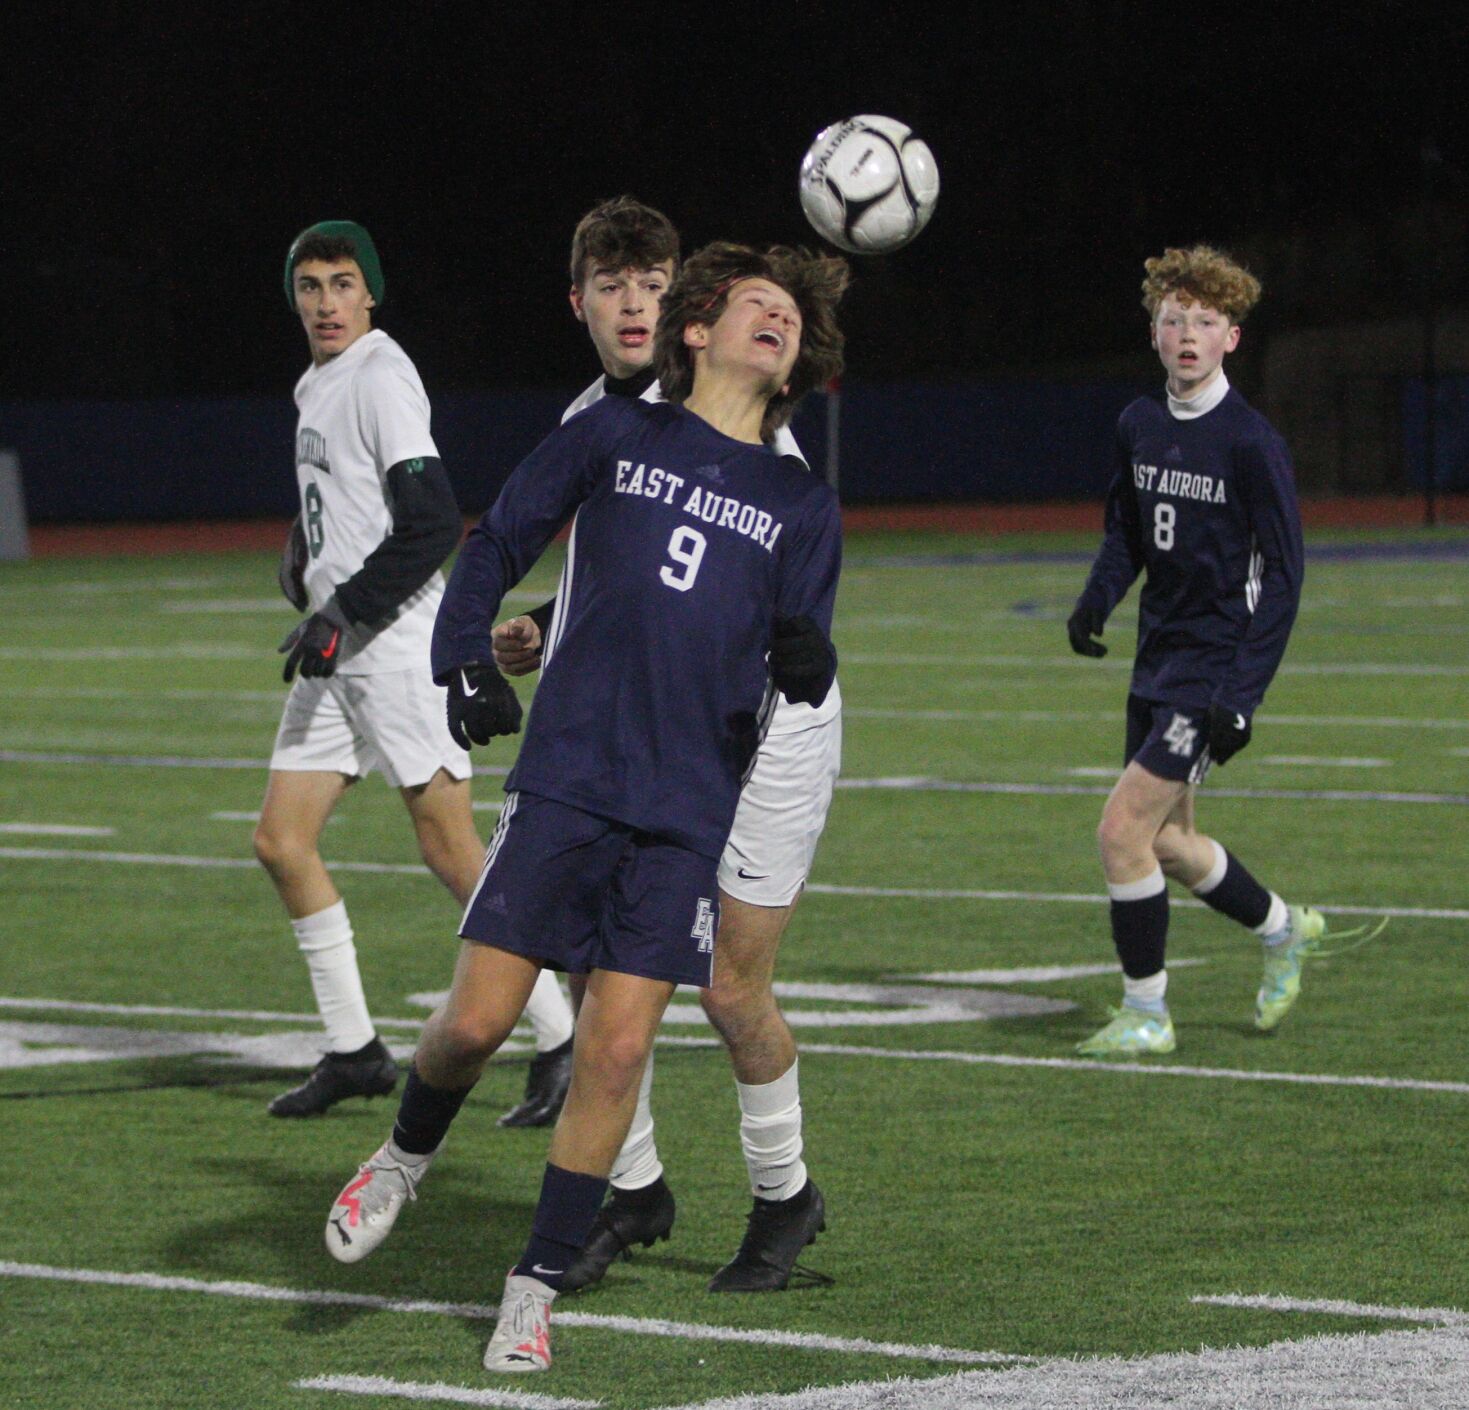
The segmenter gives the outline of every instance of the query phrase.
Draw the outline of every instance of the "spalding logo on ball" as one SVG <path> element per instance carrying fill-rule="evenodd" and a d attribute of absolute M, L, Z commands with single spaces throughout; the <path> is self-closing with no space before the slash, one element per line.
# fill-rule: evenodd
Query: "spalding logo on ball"
<path fill-rule="evenodd" d="M 938 169 L 929 147 L 904 124 L 886 116 L 860 115 L 829 126 L 819 133 L 802 160 L 799 183 L 800 199 L 808 220 L 823 237 L 848 252 L 877 254 L 899 249 L 914 239 L 931 218 L 939 193 Z"/>

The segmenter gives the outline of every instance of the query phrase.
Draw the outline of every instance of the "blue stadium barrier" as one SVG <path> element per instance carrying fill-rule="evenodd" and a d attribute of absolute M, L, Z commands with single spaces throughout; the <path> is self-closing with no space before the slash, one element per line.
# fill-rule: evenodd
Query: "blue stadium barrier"
<path fill-rule="evenodd" d="M 290 516 L 298 507 L 291 464 L 295 414 L 289 396 L 199 400 L 0 402 L 0 444 L 18 451 L 32 523 L 222 520 Z M 1098 497 L 1107 487 L 1116 414 L 1139 389 L 1125 385 L 887 384 L 848 383 L 841 398 L 840 482 L 844 502 L 1034 501 Z M 435 394 L 433 431 L 463 509 L 470 514 L 488 507 L 513 466 L 552 428 L 576 388 Z M 798 413 L 793 430 L 818 474 L 826 465 L 826 404 L 816 395 Z"/>
<path fill-rule="evenodd" d="M 1434 402 L 1434 488 L 1439 491 L 1469 491 L 1469 377 L 1456 375 L 1439 377 Z M 1424 378 L 1405 379 L 1402 391 L 1402 431 L 1407 484 L 1417 490 L 1427 490 L 1428 396 Z"/>

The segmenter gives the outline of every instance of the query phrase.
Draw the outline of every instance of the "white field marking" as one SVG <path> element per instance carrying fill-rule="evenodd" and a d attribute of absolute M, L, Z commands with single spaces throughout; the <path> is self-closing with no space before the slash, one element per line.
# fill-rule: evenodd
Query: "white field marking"
<path fill-rule="evenodd" d="M 949 1050 L 909 1050 L 802 1041 L 802 1051 L 826 1055 L 908 1061 L 954 1062 L 959 1064 L 1242 1081 L 1469 1094 L 1469 1083 L 1357 1075 L 1307 1074 L 1129 1063 L 1070 1058 L 1049 1058 Z M 265 1022 L 319 1023 L 317 1016 L 137 1005 L 117 1005 L 45 999 L 0 998 L 0 1010 L 38 1010 L 135 1016 L 224 1017 Z M 114 1044 L 113 1050 L 98 1050 L 100 1057 L 76 1056 L 75 1061 L 117 1060 L 116 1046 L 139 1038 L 141 1030 L 64 1030 L 61 1026 L 10 1024 L 5 1026 L 11 1045 L 44 1041 L 69 1042 L 80 1048 L 89 1040 Z M 268 1040 L 238 1035 L 198 1032 L 159 1035 L 177 1044 L 179 1054 L 225 1050 L 243 1061 L 282 1061 L 282 1050 L 270 1048 Z M 721 1041 L 715 1037 L 658 1035 L 657 1044 L 677 1048 L 718 1048 Z M 375 1018 L 380 1027 L 420 1028 L 422 1019 Z M 319 1045 L 320 1033 L 300 1035 Z M 214 1048 L 200 1048 L 200 1040 L 212 1040 Z M 41 1036 L 45 1030 L 55 1033 L 54 1039 Z M 294 1057 L 287 1065 L 300 1065 Z"/>
<path fill-rule="evenodd" d="M 66 751 L 0 750 L 0 762 L 31 764 L 70 764 L 94 766 L 169 768 L 197 768 L 268 771 L 269 759 L 191 756 L 135 755 Z M 509 766 L 475 764 L 471 770 L 475 776 L 503 777 L 509 773 Z"/>
<path fill-rule="evenodd" d="M 696 1402 L 663 1410 L 1056 1410 L 1059 1406 L 1102 1410 L 1238 1410 L 1242 1407 L 1272 1407 L 1276 1410 L 1384 1410 L 1388 1406 L 1427 1410 L 1463 1410 L 1469 1374 L 1469 1336 L 1457 1327 L 1308 1338 L 1260 1347 L 1230 1347 L 1126 1359 L 1120 1357 L 1044 1360 L 1037 1365 L 990 1372 L 960 1372 L 924 1379 L 904 1377 L 811 1388 L 783 1395 L 757 1392 Z"/>
<path fill-rule="evenodd" d="M 105 837 L 115 835 L 115 829 L 110 827 L 16 822 L 0 823 L 0 834 L 9 835 L 29 835 L 67 837 Z"/>
<path fill-rule="evenodd" d="M 1122 969 L 1115 963 L 1081 965 L 932 972 L 896 977 L 942 983 L 969 984 L 994 984 L 1041 983 L 1120 974 Z M 1169 959 L 1168 968 L 1194 967 L 1211 963 L 1206 957 Z"/>
<path fill-rule="evenodd" d="M 6 996 L 0 998 L 0 1010 L 33 1010 L 136 1017 L 160 1017 L 298 1024 L 320 1024 L 318 1013 L 299 1013 L 254 1010 L 216 1009 L 162 1005 L 145 1005 Z M 374 1022 L 384 1026 L 419 1029 L 424 1021 L 423 1017 L 397 1018 L 374 1016 Z"/>
<path fill-rule="evenodd" d="M 1353 768 L 1366 769 L 1390 767 L 1394 761 L 1389 758 L 1361 756 L 1345 756 L 1339 757 L 1296 755 L 1264 755 L 1258 757 L 1254 762 L 1275 766 Z"/>
<path fill-rule="evenodd" d="M 247 599 L 203 599 L 161 603 L 156 605 L 156 611 L 166 614 L 195 614 L 218 615 L 251 613 L 258 614 L 282 615 L 295 611 L 281 596 L 271 598 Z"/>
<path fill-rule="evenodd" d="M 505 1391 L 431 1383 L 401 1381 L 379 1376 L 345 1375 L 323 1375 L 293 1382 L 294 1389 L 396 1398 L 422 1402 L 445 1403 L 487 1407 L 503 1407 L 507 1410 L 596 1410 L 603 1402 L 554 1397 L 532 1392 Z"/>
<path fill-rule="evenodd" d="M 926 888 L 866 887 L 808 883 L 804 889 L 806 893 L 858 897 L 930 900 L 1015 901 L 1072 904 L 1110 904 L 1110 897 L 1105 894 Z M 1418 919 L 1469 920 L 1469 909 L 1366 906 L 1343 904 L 1323 904 L 1317 908 L 1329 914 Z M 1170 897 L 1170 906 L 1204 909 L 1205 903 L 1196 899 Z"/>
<path fill-rule="evenodd" d="M 1015 796 L 1106 796 L 1111 788 L 1082 784 L 1059 784 L 952 780 L 929 776 L 887 776 L 871 778 L 839 778 L 835 785 L 837 789 L 964 793 Z M 1216 798 L 1261 799 L 1283 801 L 1324 801 L 1463 806 L 1469 805 L 1469 794 L 1353 789 L 1226 788 L 1209 785 L 1208 796 Z"/>
<path fill-rule="evenodd" d="M 261 702 L 279 705 L 285 700 L 286 690 L 224 690 L 197 688 L 134 689 L 95 687 L 31 686 L 0 686 L 0 698 L 56 699 L 212 701 L 246 703 Z M 859 707 L 844 704 L 843 713 L 846 718 L 921 720 L 944 722 L 1091 722 L 1114 723 L 1120 718 L 1117 710 L 936 709 L 911 709 L 892 707 Z M 1387 716 L 1320 715 L 1260 715 L 1255 716 L 1256 725 L 1320 728 L 1329 726 L 1423 730 L 1469 730 L 1469 718 L 1422 718 Z"/>
<path fill-rule="evenodd" d="M 1060 1070 L 1314 1086 L 1404 1090 L 1469 1095 L 1469 1082 L 1457 1082 L 1373 1076 L 1258 1071 L 1072 1058 L 1050 1058 L 944 1050 L 906 1050 L 801 1041 L 801 1052 L 832 1056 L 863 1057 L 891 1060 L 949 1062 L 967 1065 Z M 656 1043 L 672 1047 L 719 1047 L 719 1038 L 659 1036 Z"/>
<path fill-rule="evenodd" d="M 946 721 L 1047 722 L 1118 722 L 1118 710 L 1073 711 L 992 709 L 915 709 L 851 706 L 843 703 L 843 715 L 849 718 L 904 719 Z M 1387 716 L 1321 715 L 1260 715 L 1255 716 L 1256 725 L 1280 725 L 1316 728 L 1328 726 L 1365 727 L 1384 729 L 1469 729 L 1469 718 L 1423 718 Z"/>
<path fill-rule="evenodd" d="M 0 697 L 9 698 L 73 700 L 78 699 L 107 700 L 138 700 L 152 703 L 161 700 L 192 702 L 201 701 L 243 703 L 268 702 L 278 706 L 284 702 L 287 693 L 284 687 L 273 690 L 224 690 L 180 688 L 152 690 L 91 687 L 25 686 L 21 687 L 0 687 Z"/>
<path fill-rule="evenodd" d="M 1112 766 L 1078 766 L 1065 768 L 1060 771 L 1071 777 L 1097 778 L 1117 778 L 1122 770 L 1117 766 Z"/>
<path fill-rule="evenodd" d="M 256 822 L 261 818 L 260 810 L 222 810 L 209 813 L 209 820 L 214 821 L 237 823 Z M 338 815 L 332 815 L 326 819 L 326 825 L 334 826 L 339 824 L 345 820 Z"/>
<path fill-rule="evenodd" d="M 1452 747 L 1445 752 L 1455 757 L 1469 757 L 1469 747 Z"/>
<path fill-rule="evenodd" d="M 1077 657 L 994 654 L 965 655 L 957 654 L 903 654 L 848 652 L 841 658 L 848 664 L 902 668 L 916 667 L 975 668 L 1010 666 L 1050 670 L 1080 668 L 1092 671 L 1131 672 L 1133 663 L 1129 656 L 1119 654 L 1117 661 Z M 1282 664 L 1277 675 L 1393 677 L 1469 677 L 1469 667 L 1435 663 L 1347 662 L 1305 662 Z"/>
<path fill-rule="evenodd" d="M 502 811 L 504 806 L 503 802 L 493 801 L 474 801 L 471 806 L 473 812 L 491 812 L 498 813 Z"/>
<path fill-rule="evenodd" d="M 499 1305 L 463 1304 L 416 1299 L 396 1299 L 372 1294 L 291 1288 L 238 1281 L 209 1281 L 181 1276 L 69 1268 L 0 1260 L 0 1276 L 136 1288 L 149 1291 L 173 1291 L 253 1300 L 325 1306 L 348 1306 L 400 1313 L 416 1313 L 494 1322 L 498 1317 Z M 928 1344 L 921 1345 L 765 1329 L 573 1312 L 555 1311 L 554 1320 L 558 1327 L 580 1327 L 671 1339 L 777 1346 L 954 1364 L 1032 1363 L 1033 1357 Z"/>
<path fill-rule="evenodd" d="M 1248 1296 L 1239 1294 L 1192 1296 L 1189 1301 L 1196 1304 L 1272 1311 L 1332 1315 L 1365 1319 L 1395 1320 L 1428 1324 L 1462 1326 L 1469 1325 L 1469 1313 L 1456 1308 L 1427 1308 L 1394 1306 L 1328 1299 L 1306 1299 L 1277 1295 Z"/>
<path fill-rule="evenodd" d="M 159 647 L 89 646 L 65 647 L 0 647 L 0 659 L 34 661 L 69 661 L 170 660 L 185 659 L 208 660 L 257 660 L 262 654 L 258 647 L 239 645 L 182 642 Z"/>
<path fill-rule="evenodd" d="M 808 883 L 803 891 L 813 894 L 881 899 L 954 900 L 1075 904 L 1109 904 L 1106 893 L 1056 893 L 1010 890 L 879 887 Z M 12 860 L 106 862 L 204 869 L 252 870 L 259 865 L 254 859 L 163 854 L 106 852 L 81 849 L 0 847 L 0 858 Z M 1323 903 L 1317 907 L 1327 914 L 1418 919 L 1469 920 L 1469 909 L 1359 905 Z M 424 864 L 333 861 L 329 864 L 333 870 L 361 874 L 431 876 Z M 1174 898 L 1170 905 L 1203 909 L 1204 903 L 1192 898 Z"/>

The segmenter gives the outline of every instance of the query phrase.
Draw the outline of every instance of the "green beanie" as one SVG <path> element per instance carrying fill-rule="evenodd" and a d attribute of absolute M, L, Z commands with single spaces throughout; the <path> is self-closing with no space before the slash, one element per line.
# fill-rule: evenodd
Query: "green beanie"
<path fill-rule="evenodd" d="M 328 220 L 316 223 L 301 232 L 292 242 L 286 258 L 284 284 L 289 307 L 295 312 L 296 306 L 293 275 L 299 246 L 309 237 L 320 236 L 349 241 L 354 247 L 354 257 L 362 271 L 368 289 L 378 307 L 383 304 L 385 293 L 385 285 L 380 262 L 371 237 L 365 228 L 353 221 Z"/>

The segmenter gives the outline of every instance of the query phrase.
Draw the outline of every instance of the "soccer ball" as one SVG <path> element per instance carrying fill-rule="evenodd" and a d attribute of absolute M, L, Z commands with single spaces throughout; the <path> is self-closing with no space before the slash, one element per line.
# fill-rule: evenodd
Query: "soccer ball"
<path fill-rule="evenodd" d="M 904 124 L 886 116 L 860 115 L 832 125 L 819 132 L 801 163 L 799 185 L 802 208 L 813 227 L 832 244 L 853 253 L 884 253 L 901 248 L 915 238 L 931 218 L 939 192 L 939 172 L 929 147 Z"/>

